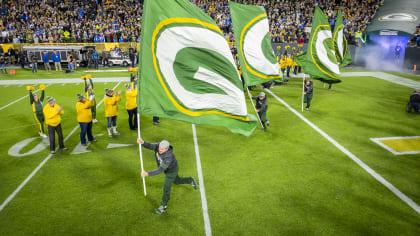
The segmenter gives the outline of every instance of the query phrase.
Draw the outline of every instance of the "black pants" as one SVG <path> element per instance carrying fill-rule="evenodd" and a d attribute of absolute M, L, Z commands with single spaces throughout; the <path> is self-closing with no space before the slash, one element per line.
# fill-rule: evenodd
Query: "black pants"
<path fill-rule="evenodd" d="M 133 130 L 137 129 L 137 106 L 136 108 L 129 110 L 127 110 L 129 117 L 128 119 L 129 127 L 132 131 Z"/>
<path fill-rule="evenodd" d="M 192 177 L 180 177 L 178 174 L 179 168 L 177 165 L 175 168 L 169 169 L 165 172 L 165 177 L 163 187 L 163 194 L 161 204 L 163 206 L 167 206 L 167 204 L 170 198 L 171 189 L 172 183 L 177 184 L 175 185 L 184 184 L 191 184 L 192 182 Z"/>
<path fill-rule="evenodd" d="M 62 131 L 61 124 L 57 125 L 59 126 L 52 126 L 48 125 L 48 129 L 50 145 L 50 149 L 51 151 L 55 151 L 55 133 L 56 131 L 58 136 L 59 148 L 61 149 L 65 147 L 64 144 Z"/>

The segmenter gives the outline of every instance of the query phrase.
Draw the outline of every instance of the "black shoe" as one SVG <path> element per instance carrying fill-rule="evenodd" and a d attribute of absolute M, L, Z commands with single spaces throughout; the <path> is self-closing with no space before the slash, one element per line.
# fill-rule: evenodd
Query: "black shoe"
<path fill-rule="evenodd" d="M 270 122 L 268 120 L 266 123 L 267 126 L 270 126 Z"/>
<path fill-rule="evenodd" d="M 197 190 L 199 187 L 196 182 L 193 176 L 192 179 L 191 186 L 195 189 Z"/>

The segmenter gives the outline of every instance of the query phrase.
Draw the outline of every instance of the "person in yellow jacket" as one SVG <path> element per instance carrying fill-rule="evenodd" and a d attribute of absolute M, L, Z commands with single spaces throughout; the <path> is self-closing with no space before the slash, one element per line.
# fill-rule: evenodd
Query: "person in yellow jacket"
<path fill-rule="evenodd" d="M 50 150 L 51 154 L 55 154 L 55 133 L 56 131 L 58 136 L 59 148 L 62 150 L 69 150 L 64 146 L 63 135 L 61 125 L 61 117 L 64 113 L 63 108 L 58 105 L 53 97 L 47 97 L 48 105 L 43 108 L 43 112 L 45 117 L 45 123 L 47 124 L 48 128 L 49 137 L 50 145 Z"/>
<path fill-rule="evenodd" d="M 121 90 L 118 91 L 118 96 L 115 96 L 115 92 L 111 89 L 105 89 L 106 93 L 104 101 L 105 107 L 105 114 L 107 119 L 107 123 L 108 133 L 109 137 L 112 137 L 113 133 L 115 135 L 120 135 L 119 131 L 118 133 L 116 124 L 118 113 L 118 102 L 121 101 Z M 112 128 L 112 133 L 111 131 Z"/>
<path fill-rule="evenodd" d="M 93 119 L 91 107 L 95 105 L 95 101 L 91 98 L 88 102 L 86 99 L 83 95 L 79 94 L 77 94 L 78 98 L 78 101 L 76 105 L 77 116 L 77 120 L 79 123 L 81 130 L 80 135 L 81 145 L 83 146 L 87 146 L 86 141 L 86 134 L 89 142 L 96 142 L 92 134 L 92 123 Z"/>
<path fill-rule="evenodd" d="M 286 68 L 287 70 L 287 77 L 290 77 L 290 69 L 293 64 L 293 62 L 291 58 L 287 56 L 287 54 L 285 53 L 280 61 L 280 68 L 284 79 L 284 75 Z"/>
<path fill-rule="evenodd" d="M 137 93 L 138 95 L 137 90 L 134 86 L 133 88 L 133 83 L 126 85 L 126 109 L 128 113 L 129 117 L 128 119 L 129 127 L 132 130 L 137 130 Z"/>

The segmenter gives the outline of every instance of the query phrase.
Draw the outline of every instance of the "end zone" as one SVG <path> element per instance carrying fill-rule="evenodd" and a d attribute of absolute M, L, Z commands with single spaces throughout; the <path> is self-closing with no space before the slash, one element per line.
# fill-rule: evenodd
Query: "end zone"
<path fill-rule="evenodd" d="M 377 144 L 395 155 L 420 154 L 420 136 L 404 136 L 402 137 L 394 137 L 374 138 L 370 138 L 373 142 L 378 143 Z"/>

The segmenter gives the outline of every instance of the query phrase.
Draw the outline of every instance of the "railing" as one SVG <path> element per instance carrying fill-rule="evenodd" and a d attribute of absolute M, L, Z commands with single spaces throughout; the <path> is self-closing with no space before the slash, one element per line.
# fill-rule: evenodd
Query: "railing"
<path fill-rule="evenodd" d="M 128 52 L 129 48 L 134 48 L 138 50 L 139 48 L 139 43 L 133 42 L 129 42 L 125 43 L 36 43 L 38 44 L 33 43 L 13 44 L 1 44 L 1 48 L 2 47 L 4 52 L 6 53 L 11 46 L 14 49 L 22 50 L 23 46 L 47 46 L 45 45 L 52 46 L 75 46 L 92 45 L 96 45 L 96 50 L 99 52 L 105 51 L 103 50 L 109 51 L 117 46 L 121 51 Z"/>

